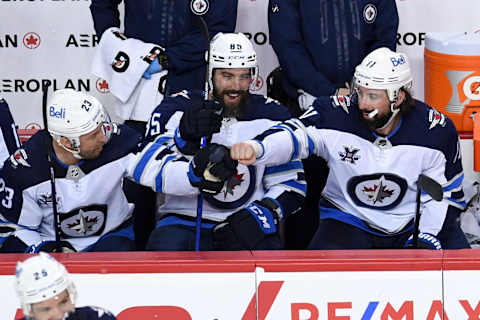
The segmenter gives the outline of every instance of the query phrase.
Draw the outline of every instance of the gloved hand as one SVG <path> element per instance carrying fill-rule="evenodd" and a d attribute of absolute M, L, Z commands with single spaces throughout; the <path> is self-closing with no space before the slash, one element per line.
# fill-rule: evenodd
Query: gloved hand
<path fill-rule="evenodd" d="M 35 247 L 35 252 L 61 252 L 65 253 L 72 252 L 76 252 L 75 248 L 67 241 L 60 241 L 60 250 L 62 251 L 57 251 L 56 241 L 44 241 Z"/>
<path fill-rule="evenodd" d="M 280 219 L 281 214 L 280 209 L 271 199 L 263 199 L 260 201 L 254 201 L 244 208 L 228 216 L 226 220 L 216 225 L 213 229 L 213 236 L 214 248 L 218 250 L 240 250 L 244 249 L 253 250 L 264 239 L 277 233 L 277 225 Z"/>
<path fill-rule="evenodd" d="M 188 141 L 199 143 L 201 138 L 211 136 L 212 134 L 220 131 L 222 119 L 223 104 L 216 100 L 207 100 L 197 105 L 193 105 L 186 110 L 184 112 L 180 121 L 179 130 L 181 138 Z"/>
<path fill-rule="evenodd" d="M 150 64 L 144 73 L 142 77 L 145 79 L 151 79 L 151 75 L 159 72 L 163 70 L 163 68 L 158 59 L 158 57 L 155 57 L 155 58 Z"/>
<path fill-rule="evenodd" d="M 440 242 L 436 236 L 426 233 L 419 232 L 417 249 L 427 249 L 438 250 L 442 250 L 441 242 Z M 413 235 L 409 237 L 404 246 L 406 248 L 410 248 L 414 249 L 413 244 Z"/>
<path fill-rule="evenodd" d="M 213 194 L 219 193 L 222 189 L 225 182 L 237 173 L 237 169 L 238 161 L 231 159 L 229 149 L 222 145 L 213 143 L 198 151 L 190 162 L 189 169 L 187 174 L 191 185 L 198 188 L 202 192 Z"/>

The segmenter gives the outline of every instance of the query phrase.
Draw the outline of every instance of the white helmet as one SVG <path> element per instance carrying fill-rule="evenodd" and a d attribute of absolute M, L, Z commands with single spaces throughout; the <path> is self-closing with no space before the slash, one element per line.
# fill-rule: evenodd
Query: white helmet
<path fill-rule="evenodd" d="M 354 79 L 354 85 L 374 89 L 383 89 L 387 91 L 387 94 L 392 106 L 397 100 L 400 89 L 410 90 L 412 83 L 412 76 L 407 56 L 402 53 L 394 52 L 384 46 L 373 51 L 364 58 L 361 64 L 355 68 Z"/>
<path fill-rule="evenodd" d="M 75 304 L 76 292 L 75 287 L 65 267 L 48 254 L 41 251 L 39 254 L 29 258 L 22 262 L 18 262 L 16 266 L 15 277 L 15 289 L 21 305 L 22 310 L 27 317 L 32 313 L 32 304 L 42 302 L 60 294 L 66 289 L 72 304 Z"/>
<path fill-rule="evenodd" d="M 80 136 L 90 133 L 97 128 L 99 124 L 104 123 L 104 132 L 108 137 L 110 133 L 108 128 L 112 128 L 109 117 L 100 102 L 93 96 L 70 89 L 62 89 L 54 92 L 48 103 L 46 112 L 47 118 L 48 130 L 53 138 L 64 148 L 71 153 L 77 158 L 82 158 L 79 154 L 80 150 Z M 61 137 L 66 137 L 72 145 L 72 149 L 66 147 L 60 142 Z"/>
<path fill-rule="evenodd" d="M 216 68 L 224 68 L 228 69 L 233 68 L 248 68 L 252 70 L 251 73 L 253 81 L 256 81 L 258 74 L 258 67 L 256 53 L 250 40 L 242 33 L 220 33 L 222 32 L 216 34 L 211 41 L 210 48 L 209 70 L 208 79 L 210 88 L 213 88 L 213 70 Z"/>

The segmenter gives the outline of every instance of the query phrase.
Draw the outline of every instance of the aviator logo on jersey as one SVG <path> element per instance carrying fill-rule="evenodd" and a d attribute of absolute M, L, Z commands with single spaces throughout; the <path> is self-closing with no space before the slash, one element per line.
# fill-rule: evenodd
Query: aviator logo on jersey
<path fill-rule="evenodd" d="M 356 205 L 363 207 L 385 210 L 391 209 L 400 203 L 406 192 L 408 185 L 406 180 L 400 176 L 388 173 L 375 173 L 377 174 L 355 176 L 350 179 L 347 184 L 347 191 Z"/>
<path fill-rule="evenodd" d="M 237 174 L 227 181 L 224 187 L 220 193 L 214 196 L 205 194 L 204 196 L 206 201 L 211 205 L 217 208 L 226 209 L 235 209 L 245 204 L 251 197 L 255 189 L 256 177 L 256 171 L 254 166 L 245 166 L 240 163 L 237 167 Z"/>

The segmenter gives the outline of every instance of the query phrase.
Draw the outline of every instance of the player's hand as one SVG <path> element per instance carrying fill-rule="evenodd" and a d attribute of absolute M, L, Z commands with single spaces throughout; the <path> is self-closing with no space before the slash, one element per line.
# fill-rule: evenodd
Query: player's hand
<path fill-rule="evenodd" d="M 241 142 L 233 145 L 230 150 L 230 155 L 233 160 L 237 160 L 242 164 L 247 165 L 247 166 L 255 163 L 256 161 L 256 154 L 254 149 L 251 144 L 250 144 L 246 142 Z"/>
<path fill-rule="evenodd" d="M 408 240 L 406 242 L 404 246 L 405 248 L 410 249 L 425 249 L 438 250 L 442 250 L 442 246 L 441 243 L 437 237 L 431 234 L 419 232 L 418 236 L 418 240 L 417 247 L 413 247 L 413 236 L 410 236 Z"/>
<path fill-rule="evenodd" d="M 231 214 L 225 221 L 218 224 L 213 228 L 213 239 L 215 250 L 253 250 L 264 240 L 268 237 L 277 234 L 277 225 L 280 219 L 275 208 L 270 205 L 274 202 L 264 200 L 253 202 L 244 208 Z"/>
<path fill-rule="evenodd" d="M 216 100 L 208 100 L 200 102 L 199 105 L 193 105 L 184 111 L 180 121 L 179 130 L 181 138 L 187 141 L 198 143 L 202 137 L 206 137 L 210 136 L 214 133 L 219 132 L 221 127 L 222 119 L 223 104 Z"/>
<path fill-rule="evenodd" d="M 191 185 L 198 188 L 202 192 L 210 194 L 217 194 L 222 190 L 224 183 L 237 173 L 237 168 L 238 162 L 230 158 L 228 147 L 213 143 L 208 145 L 204 148 L 199 150 L 190 162 L 189 170 L 187 174 Z"/>

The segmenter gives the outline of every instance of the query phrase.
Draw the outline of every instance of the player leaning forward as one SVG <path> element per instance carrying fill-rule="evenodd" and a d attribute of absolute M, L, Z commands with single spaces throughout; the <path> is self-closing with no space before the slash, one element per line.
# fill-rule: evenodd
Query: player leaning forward
<path fill-rule="evenodd" d="M 403 54 L 393 52 L 386 48 L 379 48 L 368 55 L 356 68 L 354 78 L 355 93 L 350 97 L 318 97 L 313 104 L 300 118 L 284 122 L 281 126 L 267 131 L 255 139 L 233 146 L 231 151 L 232 157 L 246 164 L 277 164 L 316 154 L 326 159 L 330 168 L 328 179 L 319 208 L 321 223 L 310 245 L 310 249 L 344 249 L 401 248 L 410 243 L 416 209 L 416 197 L 417 181 L 420 174 L 425 174 L 443 185 L 444 199 L 440 202 L 434 201 L 426 194 L 421 196 L 422 215 L 420 221 L 419 245 L 424 248 L 441 249 L 465 248 L 469 246 L 457 222 L 457 218 L 464 205 L 462 185 L 463 176 L 458 135 L 451 120 L 427 105 L 412 98 L 410 92 L 412 77 L 407 57 Z"/>
<path fill-rule="evenodd" d="M 142 136 L 125 126 L 111 124 L 108 115 L 98 100 L 89 95 L 69 89 L 62 89 L 54 92 L 47 106 L 48 132 L 42 129 L 33 136 L 13 155 L 8 159 L 0 173 L 0 180 L 4 185 L 4 192 L 0 193 L 1 200 L 0 211 L 2 217 L 8 221 L 13 230 L 3 243 L 2 252 L 16 252 L 57 251 L 57 240 L 61 241 L 61 250 L 92 251 L 125 251 L 135 249 L 132 222 L 134 205 L 129 203 L 122 188 L 123 179 L 128 175 L 128 164 Z M 50 143 L 53 147 L 49 149 L 55 174 L 56 195 L 52 195 L 49 165 L 47 158 L 47 147 Z M 56 233 L 54 210 L 54 196 L 57 203 L 59 222 Z"/>
<path fill-rule="evenodd" d="M 137 182 L 153 186 L 155 190 L 166 194 L 165 202 L 159 209 L 163 215 L 151 235 L 147 250 L 192 250 L 195 243 L 196 227 L 194 222 L 198 213 L 197 196 L 203 192 L 201 235 L 199 243 L 201 250 L 266 249 L 278 249 L 282 247 L 278 232 L 277 224 L 300 207 L 306 189 L 301 161 L 295 160 L 281 166 L 254 165 L 250 166 L 236 165 L 229 157 L 228 147 L 237 142 L 252 138 L 274 124 L 290 118 L 287 109 L 271 99 L 249 92 L 250 84 L 255 81 L 258 73 L 256 54 L 252 44 L 244 34 L 219 33 L 212 39 L 209 66 L 209 79 L 212 90 L 208 100 L 204 100 L 204 93 L 198 90 L 183 91 L 164 99 L 152 114 L 147 132 L 147 139 L 157 139 L 142 151 L 142 157 L 132 176 Z M 217 182 L 208 180 L 203 173 L 212 165 L 210 172 L 223 180 Z M 210 143 L 200 151 L 200 141 L 204 135 Z"/>
<path fill-rule="evenodd" d="M 40 254 L 29 258 L 22 262 L 18 262 L 15 271 L 15 281 L 14 286 L 21 305 L 22 311 L 26 317 L 20 320 L 69 320 L 80 319 L 103 320 L 114 320 L 117 318 L 109 312 L 101 308 L 95 307 L 75 307 L 77 292 L 69 274 L 64 266 L 46 253 L 42 252 Z"/>

